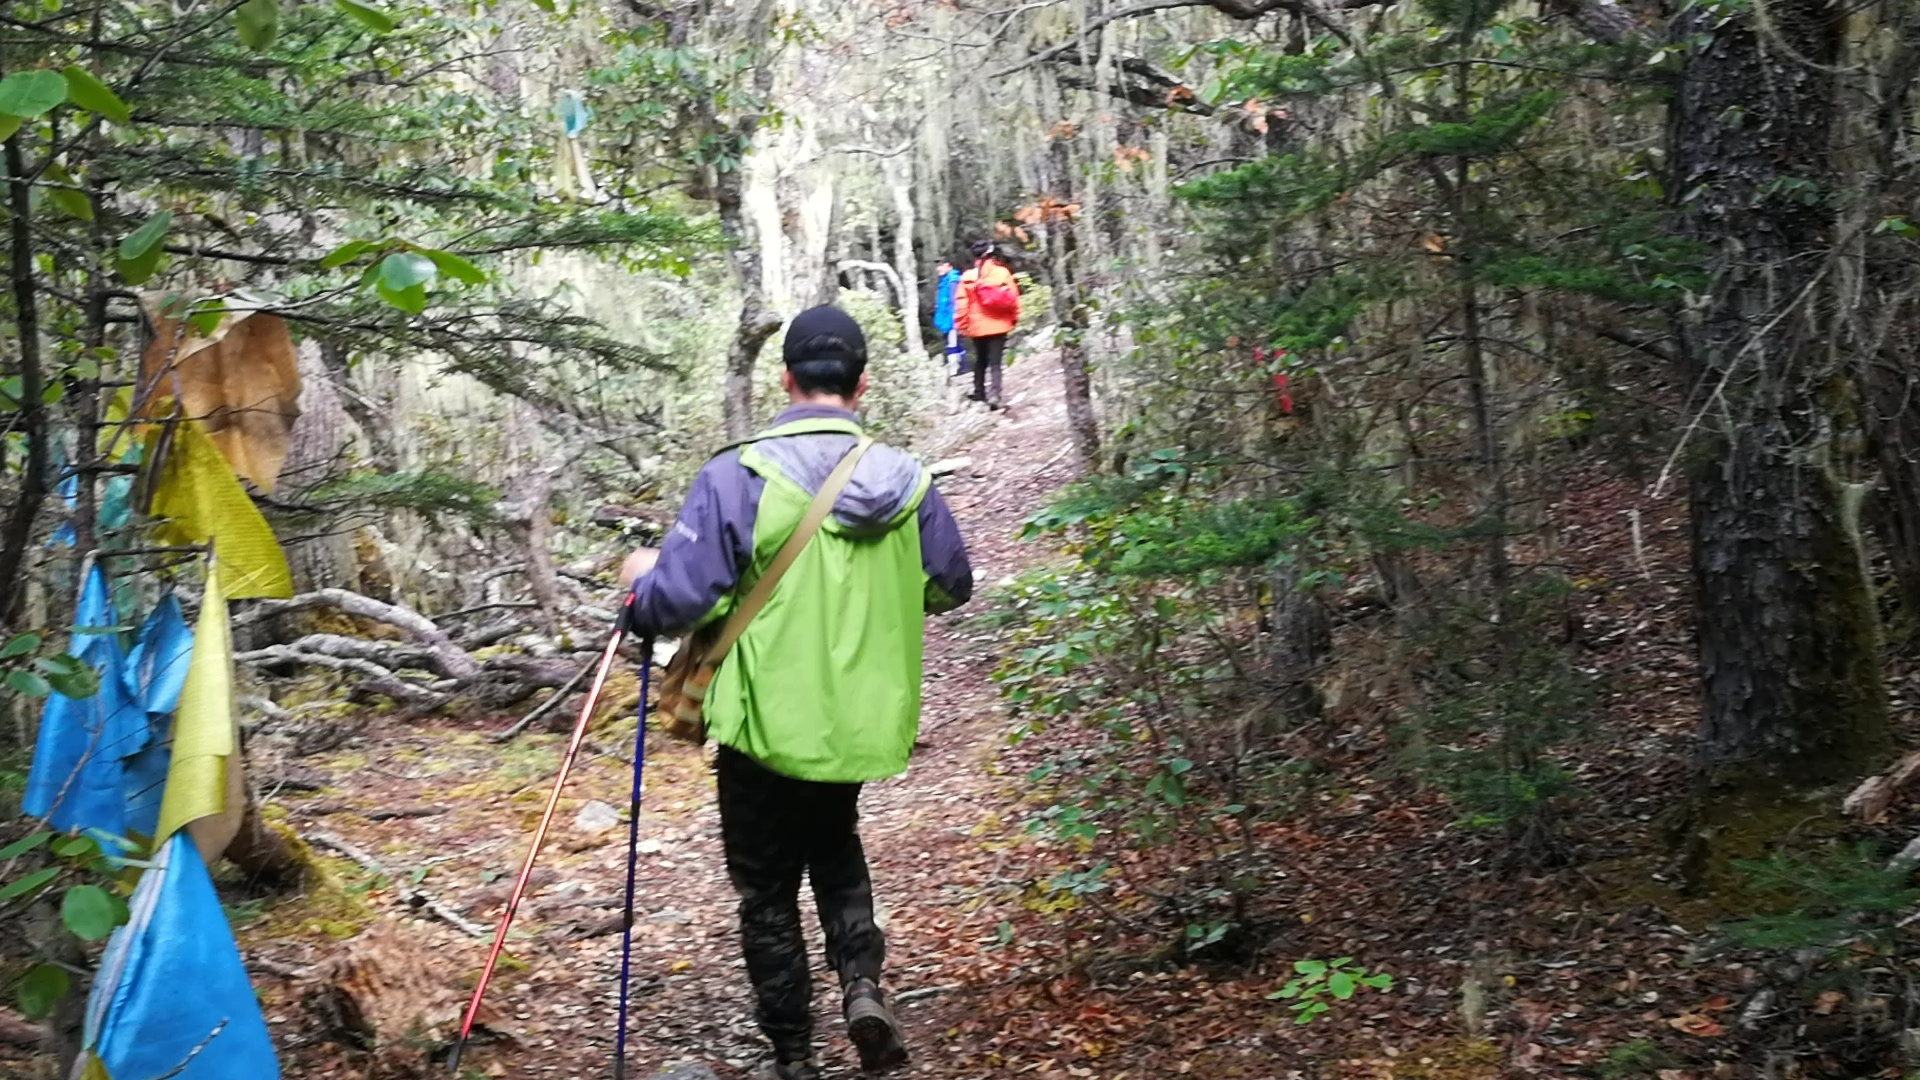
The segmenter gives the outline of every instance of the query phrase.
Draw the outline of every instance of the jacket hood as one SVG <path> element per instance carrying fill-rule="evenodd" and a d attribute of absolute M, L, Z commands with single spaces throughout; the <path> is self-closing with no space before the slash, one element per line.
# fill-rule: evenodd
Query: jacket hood
<path fill-rule="evenodd" d="M 856 534 L 878 534 L 911 520 L 911 516 L 895 521 L 920 488 L 923 469 L 913 457 L 899 450 L 876 442 L 865 453 L 833 506 L 833 521 L 843 529 Z M 755 444 L 757 452 L 774 464 L 783 475 L 811 495 L 816 494 L 834 468 L 857 441 L 852 434 L 825 432 L 762 439 Z M 858 422 L 853 412 L 832 407 L 803 405 L 787 408 L 775 419 L 775 425 L 806 419 L 841 419 Z"/>

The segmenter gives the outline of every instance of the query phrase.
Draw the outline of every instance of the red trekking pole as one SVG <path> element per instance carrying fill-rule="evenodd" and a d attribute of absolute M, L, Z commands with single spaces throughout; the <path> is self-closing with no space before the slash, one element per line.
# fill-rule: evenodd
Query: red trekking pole
<path fill-rule="evenodd" d="M 567 777 L 571 769 L 624 634 L 624 609 L 600 660 L 598 669 L 580 713 L 547 803 L 493 939 L 481 976 L 464 1014 L 449 1062 L 450 1071 L 457 1074 L 461 1056 L 517 908 L 527 887 L 537 857 L 548 831 Z M 632 604 L 630 593 L 626 604 Z"/>

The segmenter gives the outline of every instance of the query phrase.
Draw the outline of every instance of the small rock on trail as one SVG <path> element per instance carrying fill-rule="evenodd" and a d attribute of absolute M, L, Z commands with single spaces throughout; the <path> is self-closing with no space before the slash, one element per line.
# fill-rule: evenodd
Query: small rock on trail
<path fill-rule="evenodd" d="M 621 822 L 620 812 L 608 803 L 598 800 L 591 800 L 582 805 L 575 818 L 573 828 L 581 833 L 595 834 L 605 832 L 618 826 Z"/>

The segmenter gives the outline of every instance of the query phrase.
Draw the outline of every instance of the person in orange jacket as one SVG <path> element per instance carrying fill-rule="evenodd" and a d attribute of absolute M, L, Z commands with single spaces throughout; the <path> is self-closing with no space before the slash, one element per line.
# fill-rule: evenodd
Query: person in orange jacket
<path fill-rule="evenodd" d="M 962 336 L 971 340 L 975 351 L 974 387 L 970 400 L 987 402 L 990 409 L 1001 409 L 1002 374 L 1007 336 L 1017 324 L 1020 316 L 1020 292 L 1012 272 L 996 258 L 992 242 L 982 240 L 971 245 L 976 264 L 962 274 L 955 295 L 954 326 Z"/>

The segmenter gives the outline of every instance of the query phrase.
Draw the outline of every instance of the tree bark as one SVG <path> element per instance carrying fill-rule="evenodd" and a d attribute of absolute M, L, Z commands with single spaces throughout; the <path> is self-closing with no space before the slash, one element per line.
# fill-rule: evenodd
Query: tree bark
<path fill-rule="evenodd" d="M 1848 514 L 1844 449 L 1834 435 L 1844 376 L 1830 359 L 1819 308 L 1835 218 L 1828 134 L 1839 119 L 1832 75 L 1841 40 L 1834 10 L 1817 0 L 1776 0 L 1767 6 L 1765 35 L 1751 12 L 1719 24 L 1704 10 L 1678 20 L 1677 41 L 1705 34 L 1706 44 L 1690 46 L 1670 132 L 1681 228 L 1707 249 L 1709 280 L 1705 302 L 1683 326 L 1684 365 L 1694 392 L 1690 489 L 1698 647 L 1705 702 L 1698 765 L 1708 791 L 1772 799 L 1868 771 L 1890 744 L 1875 609 L 1859 552 L 1858 522 Z"/>

